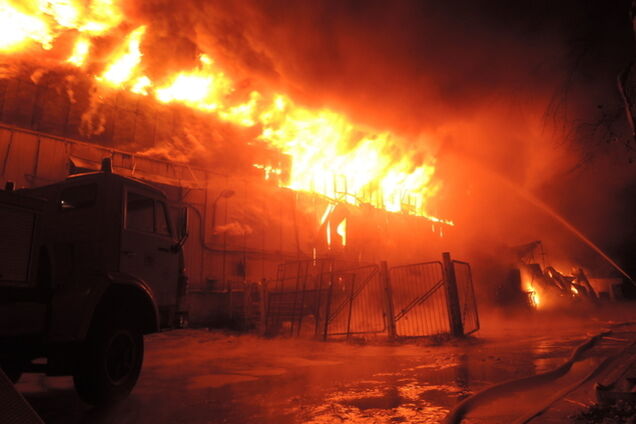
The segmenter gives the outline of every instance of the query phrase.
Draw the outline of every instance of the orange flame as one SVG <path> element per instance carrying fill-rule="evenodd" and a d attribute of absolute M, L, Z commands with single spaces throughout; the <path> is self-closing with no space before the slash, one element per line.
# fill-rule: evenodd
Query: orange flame
<path fill-rule="evenodd" d="M 347 244 L 347 222 L 346 217 L 337 227 L 337 232 L 340 237 L 341 237 L 341 242 L 342 246 L 346 246 Z"/>
<path fill-rule="evenodd" d="M 89 40 L 83 37 L 79 37 L 76 41 L 73 50 L 72 55 L 66 60 L 70 63 L 76 66 L 81 67 L 85 62 L 87 58 L 91 46 Z"/>
<path fill-rule="evenodd" d="M 528 294 L 531 306 L 536 309 L 539 309 L 542 305 L 542 301 L 541 296 L 539 292 L 533 283 L 533 279 L 531 275 L 523 275 L 522 279 L 523 291 Z"/>
<path fill-rule="evenodd" d="M 82 37 L 82 33 L 94 36 L 101 35 L 114 28 L 122 21 L 122 13 L 112 0 L 93 0 L 87 3 L 79 0 L 34 0 L 21 2 L 16 5 L 10 0 L 0 0 L 0 52 L 7 53 L 16 52 L 27 47 L 31 44 L 35 43 L 45 50 L 51 49 L 58 36 L 65 31 L 74 30 Z M 77 64 L 77 60 L 70 62 Z"/>
<path fill-rule="evenodd" d="M 37 15 L 33 16 L 23 12 L 6 1 L 0 2 L 0 51 L 7 52 L 11 52 L 19 49 L 29 42 L 34 41 L 38 43 L 45 49 L 51 49 L 54 37 L 47 23 Z"/>
<path fill-rule="evenodd" d="M 146 30 L 146 26 L 141 26 L 132 32 L 128 37 L 126 43 L 126 47 L 123 53 L 117 57 L 115 59 L 98 79 L 114 86 L 118 86 L 129 81 L 135 75 L 137 66 L 141 63 L 142 54 L 140 50 L 140 46 L 141 40 Z"/>
<path fill-rule="evenodd" d="M 528 291 L 528 292 L 530 295 L 531 301 L 533 306 L 538 309 L 539 308 L 541 304 L 541 300 L 540 297 L 536 291 L 532 290 Z"/>
<path fill-rule="evenodd" d="M 202 110 L 215 111 L 221 108 L 224 98 L 232 92 L 232 88 L 231 83 L 227 77 L 213 66 L 214 62 L 206 55 L 200 55 L 200 68 L 189 72 L 179 73 L 173 77 L 171 83 L 155 90 L 156 98 L 160 101 L 165 103 L 177 101 Z"/>
<path fill-rule="evenodd" d="M 265 95 L 255 90 L 239 99 L 234 81 L 221 70 L 210 56 L 201 53 L 197 68 L 175 73 L 164 80 L 154 81 L 145 74 L 142 48 L 144 36 L 153 23 L 146 23 L 129 33 L 122 45 L 114 49 L 108 63 L 95 77 L 101 83 L 143 95 L 150 95 L 164 103 L 177 102 L 214 114 L 220 119 L 236 125 L 253 128 L 259 132 L 258 138 L 292 157 L 289 179 L 280 184 L 293 189 L 318 193 L 334 201 L 355 204 L 365 203 L 389 211 L 424 216 L 435 222 L 453 225 L 453 223 L 430 215 L 427 205 L 440 189 L 440 184 L 434 181 L 435 159 L 430 156 L 419 159 L 397 147 L 406 143 L 392 133 L 365 129 L 352 123 L 343 115 L 327 109 L 313 110 L 298 105 L 282 94 Z M 94 38 L 108 33 L 125 20 L 115 0 L 31 0 L 16 6 L 9 0 L 0 0 L 0 52 L 11 53 L 22 50 L 34 43 L 44 49 L 51 49 L 60 35 L 75 36 L 74 44 L 67 56 L 66 63 L 83 68 L 90 59 Z M 254 165 L 264 170 L 265 178 L 282 174 L 281 170 L 267 164 Z"/>

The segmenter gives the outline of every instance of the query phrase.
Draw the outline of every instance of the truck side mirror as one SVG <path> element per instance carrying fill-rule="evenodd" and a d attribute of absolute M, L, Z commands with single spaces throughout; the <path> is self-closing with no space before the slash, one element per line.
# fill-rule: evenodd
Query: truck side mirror
<path fill-rule="evenodd" d="M 188 237 L 189 212 L 188 207 L 183 207 L 178 210 L 178 218 L 177 227 L 179 242 L 178 241 L 179 248 L 183 246 Z"/>

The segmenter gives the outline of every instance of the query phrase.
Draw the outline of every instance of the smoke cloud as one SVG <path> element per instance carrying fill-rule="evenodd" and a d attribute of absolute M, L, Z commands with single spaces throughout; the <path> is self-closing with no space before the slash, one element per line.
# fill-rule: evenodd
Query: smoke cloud
<path fill-rule="evenodd" d="M 153 22 L 146 45 L 148 55 L 163 64 L 179 68 L 195 60 L 197 51 L 209 53 L 248 93 L 253 87 L 285 93 L 307 107 L 333 109 L 348 115 L 353 121 L 404 135 L 415 151 L 424 143 L 438 154 L 438 176 L 446 186 L 438 201 L 440 211 L 464 225 L 461 231 L 489 234 L 492 238 L 512 243 L 542 238 L 552 242 L 552 251 L 573 254 L 587 249 L 518 193 L 534 193 L 610 250 L 619 248 L 621 235 L 634 231 L 627 222 L 611 218 L 628 216 L 634 203 L 625 203 L 626 192 L 634 193 L 634 169 L 628 160 L 635 150 L 616 87 L 616 78 L 634 56 L 628 1 L 604 2 L 552 1 L 524 2 L 494 1 L 490 2 L 354 1 L 291 2 L 280 0 L 230 2 L 185 0 L 181 2 L 149 1 L 130 3 L 128 12 L 143 22 Z"/>

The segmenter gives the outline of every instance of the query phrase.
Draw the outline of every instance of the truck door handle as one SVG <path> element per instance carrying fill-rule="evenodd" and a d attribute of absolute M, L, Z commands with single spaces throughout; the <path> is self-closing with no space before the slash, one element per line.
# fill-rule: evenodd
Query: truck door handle
<path fill-rule="evenodd" d="M 121 252 L 123 255 L 131 257 L 136 256 L 136 253 L 132 251 L 121 251 Z"/>

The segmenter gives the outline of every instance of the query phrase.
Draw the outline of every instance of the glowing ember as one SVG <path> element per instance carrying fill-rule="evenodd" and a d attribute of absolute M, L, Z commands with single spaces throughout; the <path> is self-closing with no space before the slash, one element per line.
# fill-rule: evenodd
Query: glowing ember
<path fill-rule="evenodd" d="M 425 216 L 433 221 L 452 225 L 452 222 L 433 217 L 427 209 L 428 201 L 437 194 L 441 186 L 434 181 L 435 159 L 420 153 L 417 157 L 397 147 L 406 144 L 393 134 L 365 129 L 355 125 L 343 115 L 327 109 L 313 110 L 297 105 L 288 97 L 278 94 L 265 95 L 255 89 L 247 93 L 237 93 L 237 86 L 206 53 L 199 56 L 199 64 L 193 69 L 184 69 L 156 82 L 144 73 L 143 40 L 152 23 L 138 27 L 130 32 L 122 44 L 114 47 L 106 65 L 92 64 L 87 67 L 95 37 L 104 35 L 124 21 L 124 16 L 114 0 L 89 0 L 85 2 L 74 0 L 32 0 L 25 5 L 15 6 L 5 0 L 0 0 L 0 52 L 12 53 L 24 49 L 35 41 L 44 49 L 53 48 L 58 37 L 64 33 L 71 42 L 65 63 L 86 69 L 98 69 L 95 77 L 99 82 L 143 95 L 150 95 L 164 103 L 177 102 L 214 114 L 221 120 L 256 130 L 258 139 L 278 149 L 292 159 L 287 181 L 277 180 L 282 185 L 292 189 L 318 193 L 336 202 L 345 202 L 357 205 L 363 203 L 389 211 Z M 257 164 L 267 179 L 284 173 L 270 164 Z M 337 229 L 345 244 L 346 240 L 346 223 Z"/>
<path fill-rule="evenodd" d="M 257 164 L 253 164 L 253 167 L 260 169 L 264 171 L 265 180 L 270 180 L 274 174 L 279 176 L 282 175 L 283 171 L 279 168 L 277 168 L 267 165 Z"/>

